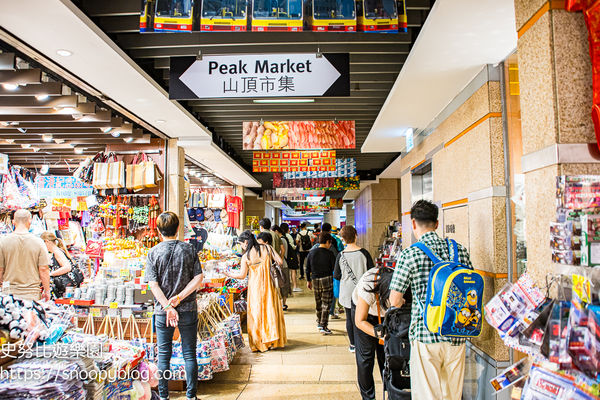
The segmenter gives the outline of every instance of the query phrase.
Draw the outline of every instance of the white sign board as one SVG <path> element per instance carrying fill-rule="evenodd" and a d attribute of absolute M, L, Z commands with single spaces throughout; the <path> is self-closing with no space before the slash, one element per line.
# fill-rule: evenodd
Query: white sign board
<path fill-rule="evenodd" d="M 318 56 L 314 53 L 297 53 L 295 54 L 279 54 L 255 55 L 251 54 L 233 55 L 217 55 L 203 56 L 201 60 L 186 58 L 173 59 L 171 66 L 171 77 L 173 84 L 170 88 L 170 99 L 208 98 L 271 97 L 340 96 L 349 95 L 348 54 L 324 54 Z"/>

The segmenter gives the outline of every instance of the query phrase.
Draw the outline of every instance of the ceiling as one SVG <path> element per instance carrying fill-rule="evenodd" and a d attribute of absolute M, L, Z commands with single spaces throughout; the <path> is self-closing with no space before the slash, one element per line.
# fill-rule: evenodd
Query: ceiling
<path fill-rule="evenodd" d="M 213 134 L 213 140 L 222 150 L 244 168 L 250 171 L 252 151 L 242 151 L 242 121 L 263 119 L 288 120 L 351 119 L 356 121 L 357 148 L 353 150 L 338 150 L 338 157 L 356 157 L 361 179 L 372 179 L 398 156 L 398 151 L 375 154 L 363 154 L 360 150 L 395 81 L 428 14 L 434 0 L 406 0 L 409 32 L 397 34 L 285 32 L 205 33 L 157 34 L 139 34 L 140 0 L 80 0 L 74 2 L 89 17 L 130 57 L 165 90 L 168 90 L 170 56 L 196 56 L 200 50 L 203 54 L 267 53 L 296 52 L 337 52 L 350 53 L 351 97 L 316 98 L 314 103 L 290 104 L 256 104 L 250 99 L 219 99 L 186 101 L 178 102 Z M 271 174 L 252 174 L 266 188 L 271 187 Z"/>
<path fill-rule="evenodd" d="M 431 11 L 424 27 L 402 69 L 362 148 L 363 152 L 385 152 L 394 151 L 401 152 L 405 150 L 405 141 L 403 135 L 407 128 L 414 128 L 415 132 L 426 128 L 430 123 L 469 83 L 482 69 L 485 65 L 499 63 L 516 49 L 517 39 L 514 6 L 514 0 L 445 0 L 436 2 Z"/>

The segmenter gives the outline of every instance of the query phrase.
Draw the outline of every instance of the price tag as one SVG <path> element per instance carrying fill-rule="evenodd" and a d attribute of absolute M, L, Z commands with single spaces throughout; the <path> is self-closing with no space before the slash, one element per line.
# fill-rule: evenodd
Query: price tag
<path fill-rule="evenodd" d="M 112 302 L 109 304 L 109 308 L 112 309 L 117 309 L 118 307 L 118 303 L 116 302 Z"/>
<path fill-rule="evenodd" d="M 101 312 L 99 308 L 92 308 L 91 307 L 90 312 L 93 317 L 99 317 L 101 316 Z"/>
<path fill-rule="evenodd" d="M 69 303 L 70 305 L 74 305 L 75 304 L 75 300 L 73 299 L 71 299 Z"/>

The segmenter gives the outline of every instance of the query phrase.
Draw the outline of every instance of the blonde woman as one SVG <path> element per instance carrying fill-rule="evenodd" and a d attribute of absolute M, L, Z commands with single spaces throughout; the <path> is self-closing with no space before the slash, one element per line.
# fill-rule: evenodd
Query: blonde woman
<path fill-rule="evenodd" d="M 72 258 L 62 240 L 57 238 L 53 232 L 47 231 L 40 236 L 44 242 L 51 257 L 50 272 L 50 277 L 52 284 L 52 291 L 55 298 L 59 298 L 63 296 L 68 286 L 79 287 L 84 278 L 78 267 L 74 263 Z"/>

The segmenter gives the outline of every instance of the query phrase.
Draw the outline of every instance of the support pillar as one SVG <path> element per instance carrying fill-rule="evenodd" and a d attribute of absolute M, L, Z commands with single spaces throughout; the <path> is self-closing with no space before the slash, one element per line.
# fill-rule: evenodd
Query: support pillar
<path fill-rule="evenodd" d="M 173 212 L 180 218 L 179 235 L 179 239 L 183 241 L 184 235 L 184 215 L 185 211 L 184 204 L 184 176 L 185 152 L 183 148 L 178 146 L 178 139 L 169 139 L 167 149 L 167 173 L 166 171 L 167 201 L 166 210 Z"/>

